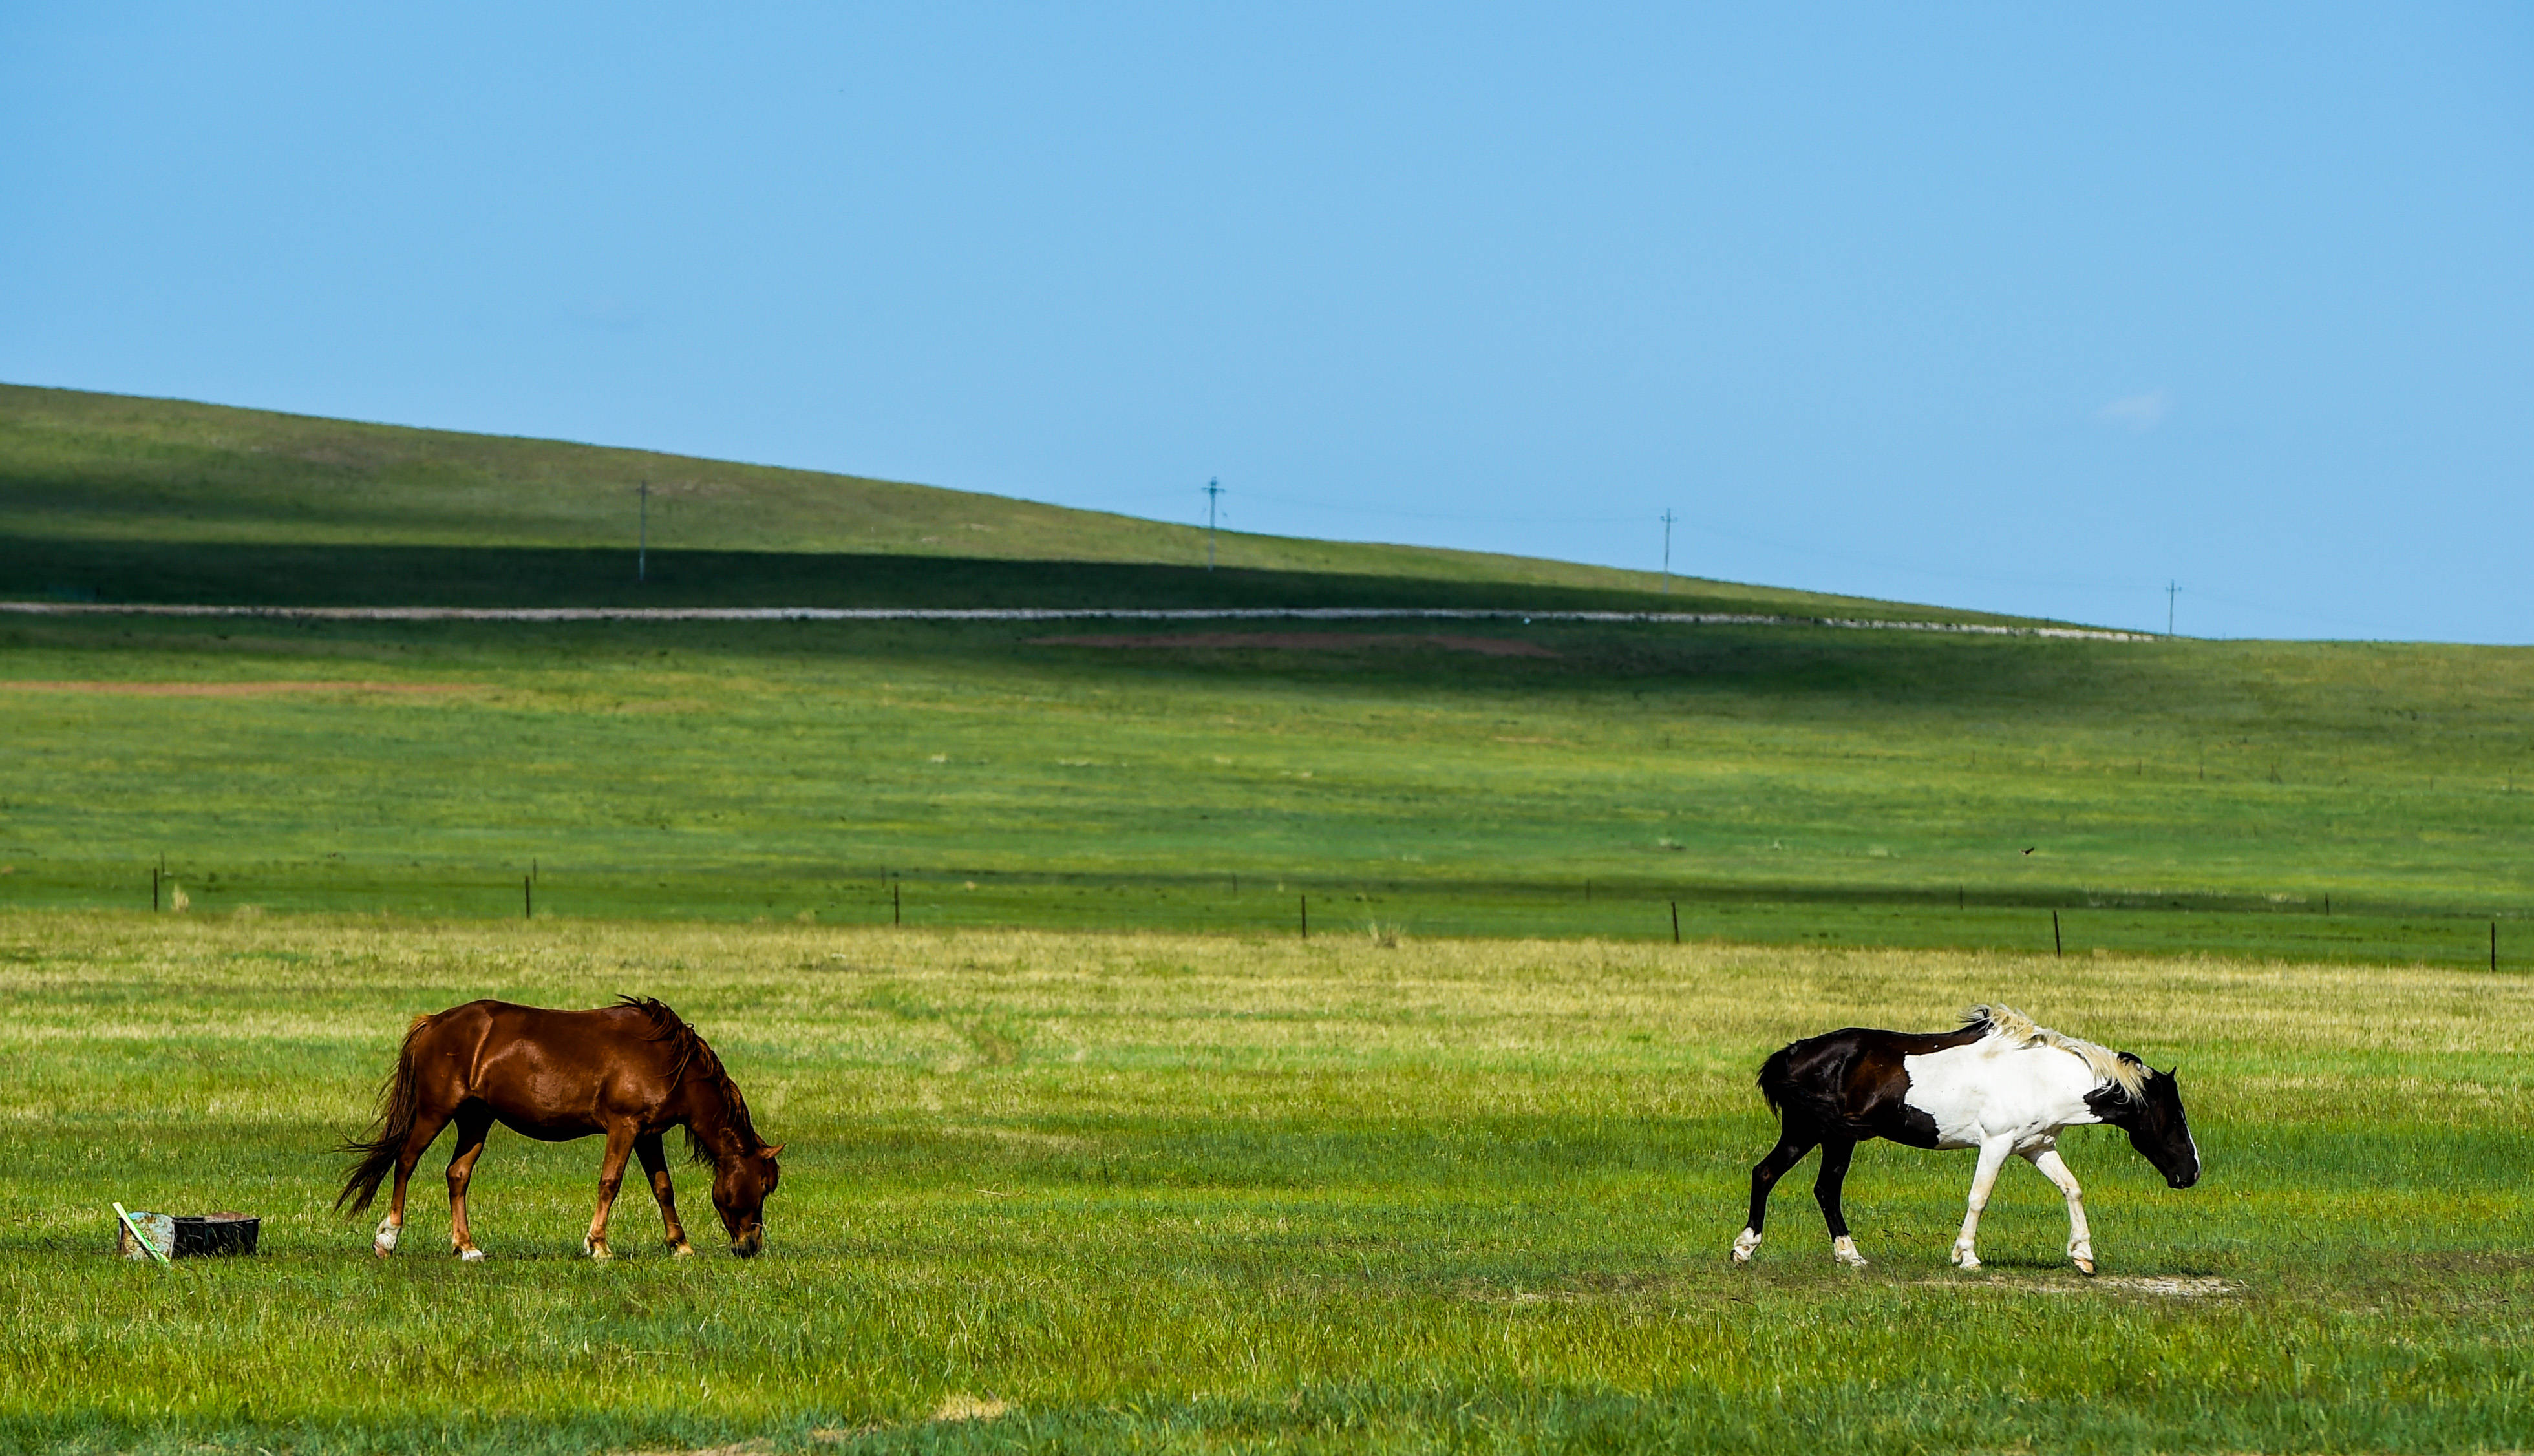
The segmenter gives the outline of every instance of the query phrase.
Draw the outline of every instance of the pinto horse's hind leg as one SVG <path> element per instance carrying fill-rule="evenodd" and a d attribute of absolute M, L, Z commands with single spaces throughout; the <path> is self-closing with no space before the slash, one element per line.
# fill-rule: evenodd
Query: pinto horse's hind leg
<path fill-rule="evenodd" d="M 466 1205 L 466 1195 L 473 1167 L 484 1146 L 495 1118 L 483 1104 L 470 1104 L 455 1116 L 455 1141 L 447 1175 L 451 1204 L 451 1240 L 453 1252 L 466 1261 L 480 1261 L 485 1255 L 472 1240 Z"/>
<path fill-rule="evenodd" d="M 630 1125 L 620 1124 L 609 1128 L 600 1176 L 598 1198 L 588 1233 L 584 1241 L 584 1252 L 598 1261 L 614 1257 L 606 1240 L 607 1225 L 612 1204 L 621 1189 L 625 1167 L 636 1136 Z"/>
<path fill-rule="evenodd" d="M 683 1257 L 694 1255 L 694 1251 L 685 1235 L 674 1206 L 674 1192 L 660 1134 L 652 1133 L 637 1137 L 634 1144 L 634 1151 L 648 1179 L 664 1220 L 666 1242 L 673 1254 Z"/>
<path fill-rule="evenodd" d="M 2082 1189 L 2053 1144 L 2025 1154 L 2033 1166 L 2059 1188 L 2066 1199 L 2070 1222 L 2069 1253 L 2076 1267 L 2083 1274 L 2091 1276 L 2096 1270 L 2088 1227 L 2082 1199 Z"/>
<path fill-rule="evenodd" d="M 1852 1138 L 1831 1137 L 1822 1142 L 1822 1159 L 1815 1187 L 1815 1194 L 1833 1240 L 1833 1253 L 1836 1260 L 1850 1267 L 1863 1267 L 1867 1262 L 1856 1248 L 1844 1218 L 1841 1203 L 1842 1185 L 1856 1144 Z"/>
<path fill-rule="evenodd" d="M 1751 1197 L 1747 1225 L 1734 1240 L 1732 1257 L 1734 1262 L 1747 1262 L 1762 1240 L 1768 1200 L 1777 1183 L 1822 1139 L 1808 1128 L 1800 1128 L 1789 1119 L 1781 1125 L 1780 1140 L 1753 1169 Z"/>

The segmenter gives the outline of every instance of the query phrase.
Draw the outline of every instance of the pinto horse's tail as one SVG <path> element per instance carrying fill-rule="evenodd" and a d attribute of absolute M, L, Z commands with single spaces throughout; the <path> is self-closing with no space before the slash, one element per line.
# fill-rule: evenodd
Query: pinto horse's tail
<path fill-rule="evenodd" d="M 1780 1113 L 1787 1096 L 1794 1088 L 1790 1054 L 1796 1049 L 1790 1044 L 1770 1055 L 1763 1063 L 1757 1077 L 1757 1084 L 1773 1114 Z"/>
<path fill-rule="evenodd" d="M 380 1185 L 395 1165 L 417 1120 L 419 1103 L 413 1058 L 413 1042 L 431 1019 L 428 1016 L 415 1016 L 400 1046 L 396 1068 L 380 1094 L 378 1115 L 371 1137 L 344 1139 L 339 1150 L 360 1155 L 333 1206 L 357 1215 L 370 1205 Z"/>

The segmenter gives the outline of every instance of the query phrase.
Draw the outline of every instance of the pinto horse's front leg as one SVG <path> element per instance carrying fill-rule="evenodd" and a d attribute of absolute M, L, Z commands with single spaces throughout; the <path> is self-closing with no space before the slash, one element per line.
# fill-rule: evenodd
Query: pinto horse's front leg
<path fill-rule="evenodd" d="M 2083 1274 L 2090 1276 L 2096 1272 L 2088 1226 L 2082 1201 L 2082 1189 L 2053 1144 L 2025 1154 L 2034 1167 L 2060 1189 L 2066 1198 L 2071 1229 L 2068 1251 L 2074 1264 Z"/>
<path fill-rule="evenodd" d="M 2006 1158 L 2013 1152 L 2016 1139 L 2011 1136 L 1991 1138 L 1981 1144 L 1973 1180 L 1968 1194 L 1965 1220 L 1951 1252 L 1951 1261 L 1966 1270 L 1980 1268 L 1980 1261 L 1974 1252 L 1978 1223 Z"/>
<path fill-rule="evenodd" d="M 594 1259 L 603 1261 L 614 1257 L 606 1242 L 607 1225 L 612 1205 L 620 1190 L 626 1165 L 636 1137 L 632 1125 L 620 1123 L 610 1127 L 600 1174 L 598 1197 L 589 1230 L 584 1242 L 584 1252 Z"/>

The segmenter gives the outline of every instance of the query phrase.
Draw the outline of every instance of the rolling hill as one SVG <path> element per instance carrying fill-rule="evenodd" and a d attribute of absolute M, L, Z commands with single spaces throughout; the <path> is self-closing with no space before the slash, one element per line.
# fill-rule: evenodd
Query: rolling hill
<path fill-rule="evenodd" d="M 1656 574 L 1507 555 L 1221 532 L 1218 571 L 1205 572 L 1206 532 L 1199 528 L 935 487 L 572 443 L 374 425 L 165 400 L 0 384 L 0 599 L 355 605 L 1267 606 L 1467 606 L 1674 610 L 2005 622 L 1984 614 L 1679 577 L 1668 594 Z M 649 581 L 633 580 L 638 487 L 649 485 Z"/>

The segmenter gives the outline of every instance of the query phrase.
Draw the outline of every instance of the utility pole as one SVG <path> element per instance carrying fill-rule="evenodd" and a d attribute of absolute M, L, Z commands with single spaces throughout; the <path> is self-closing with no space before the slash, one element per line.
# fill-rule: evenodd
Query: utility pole
<path fill-rule="evenodd" d="M 2178 593 L 2178 583 L 2169 579 L 2168 586 L 2168 637 L 2174 635 L 2175 609 L 2175 600 Z"/>
<path fill-rule="evenodd" d="M 643 481 L 638 488 L 639 509 L 639 523 L 637 539 L 637 584 L 647 582 L 647 501 L 648 490 L 647 481 Z"/>
<path fill-rule="evenodd" d="M 1215 569 L 1216 556 L 1216 519 L 1217 501 L 1222 490 L 1217 479 L 1210 478 L 1208 486 L 1202 489 L 1209 495 L 1208 514 L 1208 571 Z"/>
<path fill-rule="evenodd" d="M 1676 518 L 1672 510 L 1667 507 L 1661 518 L 1664 529 L 1663 535 L 1662 571 L 1663 577 L 1662 592 L 1668 595 L 1671 575 L 1669 563 L 1670 559 L 1671 528 Z"/>

